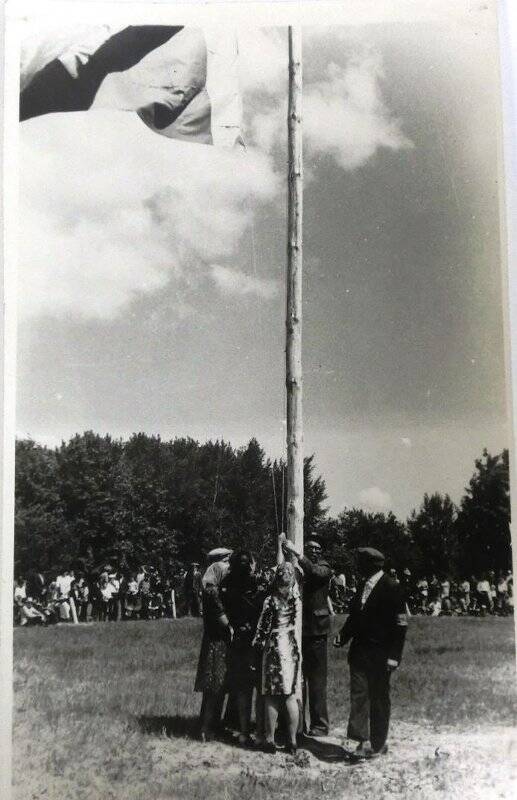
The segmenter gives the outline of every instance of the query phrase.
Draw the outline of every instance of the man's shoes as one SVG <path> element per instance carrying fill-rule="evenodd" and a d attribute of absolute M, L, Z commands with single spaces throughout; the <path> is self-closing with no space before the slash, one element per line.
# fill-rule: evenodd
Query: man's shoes
<path fill-rule="evenodd" d="M 275 743 L 271 742 L 265 742 L 262 746 L 262 752 L 270 754 L 276 754 L 277 750 Z"/>
<path fill-rule="evenodd" d="M 315 738 L 322 737 L 327 737 L 329 734 L 328 730 L 311 728 L 308 732 L 307 736 Z"/>
<path fill-rule="evenodd" d="M 237 741 L 239 746 L 245 748 L 254 748 L 255 744 L 254 740 L 250 735 L 244 734 L 238 734 Z"/>
<path fill-rule="evenodd" d="M 285 752 L 290 755 L 295 756 L 296 756 L 297 752 L 297 746 L 296 744 L 288 743 L 285 748 Z"/>
<path fill-rule="evenodd" d="M 388 753 L 388 747 L 386 744 L 379 750 L 374 750 L 368 747 L 364 747 L 364 743 L 360 743 L 358 747 L 354 752 L 350 754 L 350 759 L 354 762 L 358 762 L 370 760 L 373 760 L 379 757 Z"/>

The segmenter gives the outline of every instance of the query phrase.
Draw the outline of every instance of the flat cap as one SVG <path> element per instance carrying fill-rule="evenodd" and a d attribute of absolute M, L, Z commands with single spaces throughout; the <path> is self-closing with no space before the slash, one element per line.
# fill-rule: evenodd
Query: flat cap
<path fill-rule="evenodd" d="M 378 550 L 374 548 L 368 547 L 361 547 L 357 549 L 357 553 L 359 558 L 373 562 L 383 564 L 385 560 L 384 554 Z"/>
<path fill-rule="evenodd" d="M 215 548 L 210 551 L 207 555 L 207 562 L 212 563 L 221 560 L 231 555 L 233 551 L 231 549 L 223 547 L 218 547 L 220 548 Z"/>

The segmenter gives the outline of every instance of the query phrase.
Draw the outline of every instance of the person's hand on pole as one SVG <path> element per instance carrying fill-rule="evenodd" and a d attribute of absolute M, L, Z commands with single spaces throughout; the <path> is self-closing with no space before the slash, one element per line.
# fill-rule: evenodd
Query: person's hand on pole
<path fill-rule="evenodd" d="M 292 553 L 294 555 L 298 557 L 299 554 L 294 544 L 286 538 L 281 542 L 284 554 Z"/>

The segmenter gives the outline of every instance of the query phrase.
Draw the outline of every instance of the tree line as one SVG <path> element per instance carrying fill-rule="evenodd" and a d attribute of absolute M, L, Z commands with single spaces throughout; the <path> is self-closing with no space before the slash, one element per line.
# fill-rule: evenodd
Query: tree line
<path fill-rule="evenodd" d="M 66 566 L 90 568 L 109 560 L 131 569 L 143 563 L 163 568 L 202 560 L 209 550 L 221 545 L 252 550 L 263 564 L 274 562 L 277 534 L 284 526 L 286 502 L 285 464 L 268 459 L 256 438 L 240 449 L 222 440 L 202 444 L 188 437 L 163 442 L 160 437 L 138 432 L 125 441 L 87 431 L 52 449 L 26 438 L 16 441 L 15 526 L 15 573 L 31 570 L 56 571 Z M 511 568 L 509 477 L 508 450 L 494 456 L 485 451 L 475 462 L 474 472 L 458 506 L 445 493 L 426 494 L 419 509 L 415 509 L 404 522 L 391 513 L 371 513 L 358 508 L 345 509 L 336 517 L 331 517 L 325 504 L 327 497 L 324 478 L 316 473 L 314 455 L 305 459 L 305 536 L 316 530 L 324 545 L 326 554 L 336 571 L 352 571 L 351 553 L 357 546 L 374 546 L 389 555 L 389 565 L 400 571 L 407 567 L 415 574 L 477 575 Z"/>

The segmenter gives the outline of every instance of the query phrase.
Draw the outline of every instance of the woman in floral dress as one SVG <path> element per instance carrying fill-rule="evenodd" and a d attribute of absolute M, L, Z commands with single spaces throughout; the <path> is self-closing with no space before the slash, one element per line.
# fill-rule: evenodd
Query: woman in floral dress
<path fill-rule="evenodd" d="M 295 754 L 299 715 L 298 697 L 300 684 L 300 653 L 295 631 L 297 611 L 300 600 L 295 574 L 295 568 L 292 563 L 284 562 L 278 566 L 273 581 L 271 595 L 265 599 L 253 644 L 261 652 L 262 662 L 262 684 L 261 689 L 265 699 L 266 752 L 274 753 L 276 749 L 275 742 L 275 731 L 280 708 L 284 705 L 287 713 L 289 741 L 286 750 Z"/>
<path fill-rule="evenodd" d="M 227 650 L 232 637 L 232 631 L 219 594 L 220 585 L 228 569 L 228 564 L 220 561 L 210 566 L 203 577 L 203 636 L 195 683 L 195 691 L 203 694 L 200 716 L 200 735 L 202 741 L 207 741 L 214 737 L 215 728 L 220 724 L 224 699 L 227 689 Z"/>

